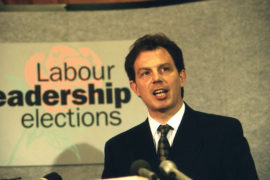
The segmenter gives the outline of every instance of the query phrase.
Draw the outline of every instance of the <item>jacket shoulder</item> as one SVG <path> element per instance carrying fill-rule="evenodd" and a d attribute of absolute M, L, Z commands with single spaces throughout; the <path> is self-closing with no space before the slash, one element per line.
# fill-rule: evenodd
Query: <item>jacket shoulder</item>
<path fill-rule="evenodd" d="M 131 142 L 134 138 L 136 139 L 138 134 L 140 134 L 140 132 L 144 132 L 147 127 L 147 123 L 149 122 L 145 121 L 140 124 L 129 129 L 121 133 L 116 135 L 109 139 L 106 143 L 106 145 L 113 144 L 119 144 Z"/>
<path fill-rule="evenodd" d="M 200 131 L 207 134 L 207 132 L 210 133 L 219 133 L 217 134 L 224 133 L 238 133 L 242 134 L 243 133 L 242 126 L 239 120 L 233 117 L 226 116 L 209 113 L 202 112 L 194 110 L 187 106 L 184 116 L 185 121 L 191 121 L 198 131 Z"/>
<path fill-rule="evenodd" d="M 198 127 L 202 130 L 206 130 L 210 132 L 228 133 L 230 134 L 235 133 L 239 134 L 243 134 L 243 131 L 242 126 L 239 120 L 233 117 L 226 116 L 208 113 L 198 111 L 194 111 L 193 109 L 192 118 L 194 118 Z"/>

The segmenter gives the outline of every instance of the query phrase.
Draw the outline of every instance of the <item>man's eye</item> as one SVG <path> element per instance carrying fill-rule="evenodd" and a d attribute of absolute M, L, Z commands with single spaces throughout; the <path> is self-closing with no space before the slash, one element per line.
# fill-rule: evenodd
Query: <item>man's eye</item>
<path fill-rule="evenodd" d="M 165 71 L 169 71 L 171 69 L 168 67 L 163 67 L 162 70 Z"/>
<path fill-rule="evenodd" d="M 149 75 L 149 73 L 150 72 L 146 71 L 141 74 L 143 75 Z"/>

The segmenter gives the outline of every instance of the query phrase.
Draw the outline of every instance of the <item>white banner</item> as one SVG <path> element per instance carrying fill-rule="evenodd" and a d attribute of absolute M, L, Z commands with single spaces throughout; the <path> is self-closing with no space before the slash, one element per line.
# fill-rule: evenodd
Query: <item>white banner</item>
<path fill-rule="evenodd" d="M 0 80 L 1 84 L 0 93 L 0 133 L 0 166 L 50 165 L 61 164 L 80 164 L 103 163 L 103 151 L 105 142 L 111 137 L 143 121 L 147 115 L 144 105 L 129 88 L 129 82 L 124 69 L 124 61 L 129 47 L 133 41 L 104 41 L 100 42 L 60 43 L 0 43 L 1 54 L 0 69 Z"/>

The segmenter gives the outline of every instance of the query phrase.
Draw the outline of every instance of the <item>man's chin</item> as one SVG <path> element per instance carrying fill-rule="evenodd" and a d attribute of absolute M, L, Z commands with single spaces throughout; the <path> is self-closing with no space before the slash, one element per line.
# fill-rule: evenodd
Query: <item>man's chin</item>
<path fill-rule="evenodd" d="M 171 112 L 175 110 L 175 108 L 176 110 L 175 105 L 169 104 L 167 104 L 163 103 L 165 104 L 160 104 L 151 110 L 162 113 Z"/>
<path fill-rule="evenodd" d="M 167 106 L 158 106 L 160 107 L 156 107 L 155 110 L 155 111 L 164 113 L 165 112 L 169 110 L 169 107 Z"/>

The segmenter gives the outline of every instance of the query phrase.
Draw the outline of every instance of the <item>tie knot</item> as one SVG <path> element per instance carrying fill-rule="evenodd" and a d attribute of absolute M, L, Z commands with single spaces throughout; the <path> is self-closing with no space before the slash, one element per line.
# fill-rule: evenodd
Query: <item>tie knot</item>
<path fill-rule="evenodd" d="M 158 128 L 158 130 L 161 134 L 161 136 L 167 136 L 167 135 L 169 131 L 169 130 L 174 129 L 172 127 L 166 124 L 167 125 L 160 125 Z"/>

